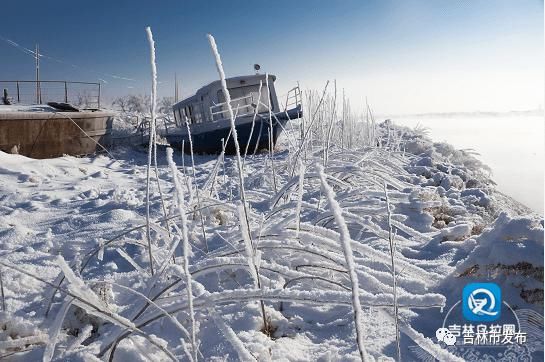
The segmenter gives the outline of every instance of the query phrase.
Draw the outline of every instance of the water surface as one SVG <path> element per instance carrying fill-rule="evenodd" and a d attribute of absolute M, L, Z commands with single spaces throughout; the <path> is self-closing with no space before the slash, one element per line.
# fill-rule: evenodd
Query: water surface
<path fill-rule="evenodd" d="M 460 149 L 472 149 L 479 153 L 477 157 L 491 168 L 493 173 L 492 178 L 498 185 L 498 189 L 543 215 L 544 205 L 545 123 L 542 115 L 525 113 L 510 113 L 497 115 L 485 114 L 425 115 L 419 116 L 389 116 L 394 123 L 413 127 L 419 124 L 429 129 L 429 135 L 435 141 L 445 141 Z"/>

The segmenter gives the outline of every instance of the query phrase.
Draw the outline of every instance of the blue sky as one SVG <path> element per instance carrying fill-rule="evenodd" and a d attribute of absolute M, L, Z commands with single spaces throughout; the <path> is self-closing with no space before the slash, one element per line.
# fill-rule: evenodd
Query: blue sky
<path fill-rule="evenodd" d="M 299 81 L 302 86 L 320 90 L 327 80 L 336 79 L 339 92 L 343 87 L 357 109 L 366 97 L 378 113 L 407 113 L 536 109 L 544 104 L 544 75 L 543 0 L 494 1 L 319 1 L 181 1 L 58 1 L 44 2 L 19 0 L 3 3 L 0 15 L 0 35 L 30 49 L 38 42 L 42 53 L 66 63 L 61 63 L 46 59 L 42 59 L 42 79 L 62 79 L 88 81 L 106 80 L 103 90 L 107 96 L 149 92 L 150 74 L 148 46 L 144 26 L 151 25 L 156 40 L 160 95 L 172 95 L 174 72 L 179 75 L 182 95 L 188 95 L 217 76 L 205 33 L 213 33 L 219 46 L 228 76 L 252 73 L 252 64 L 259 63 L 263 70 L 277 75 L 277 86 L 281 93 Z M 0 39 L 0 79 L 34 79 L 34 58 Z M 113 78 L 111 74 L 134 79 L 130 81 Z"/>

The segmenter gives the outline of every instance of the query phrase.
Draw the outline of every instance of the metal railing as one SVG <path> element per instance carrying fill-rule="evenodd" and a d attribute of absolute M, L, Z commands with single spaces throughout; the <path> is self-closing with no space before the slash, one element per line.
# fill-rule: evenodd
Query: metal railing
<path fill-rule="evenodd" d="M 42 80 L 38 81 L 34 80 L 0 80 L 0 90 L 6 90 L 8 97 L 9 103 L 39 104 L 43 104 L 49 102 L 60 102 L 69 103 L 80 108 L 96 109 L 100 108 L 101 87 L 101 83 L 83 82 L 77 82 L 54 80 Z"/>
<path fill-rule="evenodd" d="M 295 86 L 295 87 L 289 90 L 286 95 L 286 101 L 284 107 L 284 111 L 287 111 L 291 106 L 296 107 L 301 104 L 302 104 L 302 93 L 299 87 L 300 86 Z"/>
<path fill-rule="evenodd" d="M 250 95 L 233 99 L 231 101 L 231 105 L 233 110 L 238 109 L 238 116 L 248 115 L 249 114 L 253 114 L 256 106 L 258 106 L 254 102 L 254 95 L 250 93 Z M 227 102 L 223 102 L 210 107 L 210 111 L 211 119 L 215 120 L 214 116 L 218 115 L 222 115 L 228 112 L 228 108 L 223 109 L 223 106 L 227 104 Z M 240 104 L 240 101 L 250 99 L 249 104 Z M 249 109 L 245 113 L 244 109 Z M 226 117 L 219 117 L 222 118 L 227 118 L 228 114 Z"/>
<path fill-rule="evenodd" d="M 257 95 L 253 93 L 247 96 L 237 98 L 231 100 L 231 105 L 234 111 L 238 110 L 237 116 L 242 116 L 252 114 L 255 112 L 255 108 L 258 107 L 255 97 Z M 287 111 L 290 107 L 294 108 L 302 104 L 302 93 L 299 86 L 295 86 L 286 93 L 285 97 L 285 103 L 282 111 Z M 220 115 L 220 118 L 226 118 L 229 116 L 222 116 L 228 112 L 227 107 L 224 107 L 228 102 L 223 102 L 210 107 L 210 115 L 212 120 L 216 120 L 214 116 Z M 259 101 L 259 106 L 263 105 L 269 107 L 265 104 Z M 245 101 L 249 98 L 249 102 Z"/>

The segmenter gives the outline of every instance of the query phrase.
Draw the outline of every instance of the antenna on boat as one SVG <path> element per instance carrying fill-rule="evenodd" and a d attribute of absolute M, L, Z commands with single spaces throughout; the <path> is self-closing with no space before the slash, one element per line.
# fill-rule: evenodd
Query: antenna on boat
<path fill-rule="evenodd" d="M 260 74 L 259 73 L 260 68 L 261 68 L 259 64 L 254 64 L 254 69 L 256 72 L 256 74 Z"/>
<path fill-rule="evenodd" d="M 39 46 L 40 45 L 36 44 L 35 49 L 35 57 L 36 77 L 36 102 L 41 105 L 41 96 L 40 85 L 39 78 L 40 80 L 39 71 Z"/>

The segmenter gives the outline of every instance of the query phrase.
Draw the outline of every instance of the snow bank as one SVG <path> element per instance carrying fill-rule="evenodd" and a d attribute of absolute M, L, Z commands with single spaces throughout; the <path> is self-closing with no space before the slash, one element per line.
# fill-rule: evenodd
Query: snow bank
<path fill-rule="evenodd" d="M 440 307 L 448 307 L 468 281 L 489 278 L 502 286 L 514 304 L 539 310 L 543 285 L 543 219 L 535 215 L 521 215 L 521 209 L 497 193 L 486 168 L 469 152 L 431 141 L 417 132 L 385 124 L 345 122 L 346 129 L 330 125 L 331 115 L 319 112 L 311 129 L 301 133 L 299 121 L 287 126 L 291 138 L 307 133 L 306 142 L 284 143 L 287 148 L 273 154 L 279 192 L 274 191 L 269 153 L 247 156 L 242 173 L 247 189 L 246 212 L 236 200 L 241 191 L 237 159 L 195 155 L 193 170 L 183 154 L 157 147 L 157 175 L 149 174 L 150 249 L 146 241 L 147 155 L 138 147 L 114 150 L 117 161 L 104 156 L 36 160 L 0 153 L 0 254 L 4 261 L 65 289 L 101 310 L 78 303 L 99 321 L 68 311 L 63 321 L 61 306 L 69 300 L 61 291 L 52 298 L 51 315 L 59 315 L 58 323 L 44 317 L 53 288 L 8 268 L 2 268 L 6 312 L 0 314 L 6 333 L 0 329 L 0 348 L 11 352 L 23 345 L 31 351 L 16 350 L 19 359 L 40 360 L 50 331 L 58 346 L 48 350 L 53 359 L 91 360 L 97 358 L 165 360 L 169 355 L 184 358 L 193 339 L 200 360 L 247 359 L 302 360 L 359 360 L 353 308 L 360 310 L 361 341 L 371 360 L 395 357 L 395 333 L 387 204 L 383 185 L 386 180 L 393 229 L 397 246 L 396 265 L 402 359 L 411 360 L 414 343 L 432 355 L 447 359 L 455 357 L 434 342 L 429 321 L 440 320 Z M 261 331 L 263 313 L 257 301 L 263 301 L 272 338 Z M 322 110 L 334 108 L 331 97 L 309 103 Z M 199 187 L 202 198 L 194 198 L 185 188 Z M 150 253 L 158 267 L 152 278 L 149 267 Z M 158 185 L 162 187 L 168 223 L 164 216 Z M 209 250 L 205 246 L 201 227 L 205 229 Z M 325 166 L 322 173 L 313 165 L 317 163 Z M 323 145 L 330 140 L 325 159 Z M 66 278 L 58 278 L 61 268 Z"/>
<path fill-rule="evenodd" d="M 470 255 L 457 266 L 457 271 L 462 271 L 475 265 L 515 265 L 519 263 L 529 263 L 537 267 L 543 267 L 544 251 L 544 233 L 543 220 L 535 215 L 521 216 L 511 216 L 506 212 L 502 212 L 494 222 L 489 229 L 486 230 L 475 240 L 477 245 Z"/>

